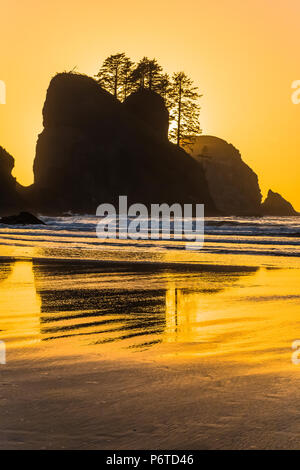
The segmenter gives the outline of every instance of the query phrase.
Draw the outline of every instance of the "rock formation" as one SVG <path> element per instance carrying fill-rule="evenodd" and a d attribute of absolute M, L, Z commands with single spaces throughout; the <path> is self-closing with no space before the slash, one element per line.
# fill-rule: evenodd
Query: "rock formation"
<path fill-rule="evenodd" d="M 0 146 L 0 215 L 7 215 L 19 210 L 37 211 L 44 214 L 83 213 L 95 214 L 97 206 L 104 202 L 113 203 L 117 208 L 119 195 L 128 195 L 128 204 L 139 202 L 149 205 L 153 203 L 205 203 L 205 215 L 235 215 L 240 216 L 273 215 L 277 216 L 298 215 L 293 207 L 279 195 L 270 191 L 265 202 L 261 205 L 261 195 L 257 176 L 242 159 L 238 150 L 224 140 L 211 136 L 198 136 L 184 150 L 170 143 L 167 138 L 169 115 L 162 98 L 154 92 L 145 89 L 134 93 L 121 103 L 100 87 L 96 81 L 86 76 L 72 73 L 63 73 L 56 76 L 51 80 L 43 110 L 44 129 L 38 138 L 34 168 L 34 184 L 29 188 L 22 188 L 11 174 L 15 160 Z"/>
<path fill-rule="evenodd" d="M 204 170 L 210 192 L 217 209 L 224 215 L 236 215 L 238 216 L 259 215 L 261 210 L 261 194 L 257 176 L 254 172 L 242 159 L 239 151 L 232 145 L 221 139 L 216 137 L 203 135 L 193 138 L 192 144 L 187 144 L 185 148 L 201 166 Z"/>
<path fill-rule="evenodd" d="M 131 94 L 124 102 L 124 105 L 127 110 L 147 125 L 162 139 L 166 141 L 168 140 L 169 116 L 169 112 L 165 106 L 163 98 L 155 92 L 144 89 Z"/>
<path fill-rule="evenodd" d="M 61 213 L 69 211 L 76 213 L 95 213 L 98 205 L 104 202 L 109 202 L 117 205 L 119 195 L 127 195 L 129 204 L 140 202 L 148 205 L 152 203 L 204 203 L 207 214 L 216 212 L 209 192 L 204 172 L 200 165 L 183 150 L 168 142 L 166 138 L 167 126 L 167 111 L 162 100 L 158 97 L 142 91 L 129 98 L 122 104 L 104 90 L 91 78 L 78 74 L 64 73 L 56 76 L 51 80 L 43 110 L 44 129 L 38 139 L 34 164 L 34 185 L 31 189 L 31 200 L 39 202 L 39 210 L 43 213 Z"/>
<path fill-rule="evenodd" d="M 17 186 L 16 179 L 12 175 L 12 171 L 14 167 L 14 159 L 4 148 L 0 147 L 0 214 L 3 215 L 8 214 L 12 210 L 16 209 L 20 203 L 20 198 L 17 192 Z"/>
<path fill-rule="evenodd" d="M 3 217 L 0 220 L 0 224 L 11 225 L 46 225 L 44 222 L 33 215 L 27 212 L 21 212 L 20 214 Z"/>
<path fill-rule="evenodd" d="M 269 189 L 268 195 L 262 205 L 262 211 L 263 215 L 270 216 L 296 216 L 300 214 L 292 207 L 294 206 L 286 200 L 278 193 L 276 193 Z"/>

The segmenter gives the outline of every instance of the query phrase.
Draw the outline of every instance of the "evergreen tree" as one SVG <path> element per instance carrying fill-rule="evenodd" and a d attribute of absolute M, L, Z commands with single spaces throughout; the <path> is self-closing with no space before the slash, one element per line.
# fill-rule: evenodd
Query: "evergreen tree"
<path fill-rule="evenodd" d="M 171 83 L 170 78 L 168 74 L 163 74 L 161 77 L 156 91 L 161 95 L 165 102 L 166 107 L 168 108 L 171 106 L 170 99 L 170 95 L 172 87 L 171 88 Z"/>
<path fill-rule="evenodd" d="M 203 95 L 198 95 L 198 88 L 194 86 L 192 80 L 183 72 L 179 72 L 173 74 L 171 85 L 171 90 L 169 94 L 170 104 L 170 116 L 173 121 L 174 125 L 171 125 L 170 138 L 179 146 L 183 143 L 191 143 L 192 137 L 201 133 L 199 119 L 200 107 L 197 100 Z"/>
<path fill-rule="evenodd" d="M 202 95 L 198 95 L 198 88 L 194 86 L 192 80 L 183 72 L 174 73 L 171 80 L 168 74 L 163 74 L 163 70 L 155 58 L 151 59 L 145 57 L 136 65 L 123 53 L 118 53 L 108 57 L 103 63 L 101 68 L 96 76 L 100 85 L 119 99 L 125 100 L 131 93 L 139 89 L 148 89 L 156 92 L 162 96 L 170 113 L 170 138 L 179 146 L 193 141 L 193 136 L 197 135 L 201 133 L 199 122 L 200 107 L 198 101 Z"/>
<path fill-rule="evenodd" d="M 104 62 L 97 75 L 98 83 L 105 89 L 111 93 L 117 98 L 122 94 L 124 99 L 129 92 L 130 84 L 130 78 L 131 76 L 133 63 L 126 57 L 125 53 L 117 53 L 117 54 L 109 56 Z"/>
<path fill-rule="evenodd" d="M 124 62 L 122 69 L 121 79 L 122 93 L 123 100 L 125 100 L 134 90 L 134 83 L 132 79 L 132 75 L 134 63 L 129 58 L 125 57 Z"/>
<path fill-rule="evenodd" d="M 132 74 L 132 80 L 136 85 L 136 89 L 141 89 L 145 88 L 150 90 L 157 91 L 158 90 L 162 75 L 162 67 L 158 63 L 156 59 L 151 59 L 144 57 L 137 65 Z"/>

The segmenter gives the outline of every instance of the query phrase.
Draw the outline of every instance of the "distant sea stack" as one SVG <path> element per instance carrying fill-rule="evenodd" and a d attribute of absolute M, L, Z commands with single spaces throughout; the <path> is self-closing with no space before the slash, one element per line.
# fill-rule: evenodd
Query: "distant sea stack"
<path fill-rule="evenodd" d="M 27 212 L 20 212 L 19 214 L 13 215 L 8 216 L 0 218 L 0 224 L 11 225 L 46 225 L 44 222 L 32 214 Z"/>
<path fill-rule="evenodd" d="M 39 208 L 42 213 L 60 214 L 67 211 L 95 214 L 97 206 L 105 201 L 117 205 L 119 195 L 127 195 L 129 203 L 139 202 L 149 205 L 153 203 L 205 203 L 206 215 L 217 213 L 209 191 L 203 168 L 189 154 L 167 141 L 168 112 L 162 99 L 153 92 L 140 91 L 127 99 L 125 103 L 121 103 L 100 87 L 96 81 L 84 75 L 64 73 L 56 76 L 51 80 L 43 110 L 44 129 L 38 139 L 34 164 L 34 184 L 31 190 L 31 199 L 39 202 Z"/>
<path fill-rule="evenodd" d="M 271 190 L 269 190 L 267 197 L 262 205 L 262 211 L 263 215 L 270 216 L 295 216 L 300 215 L 294 208 L 291 203 L 286 200 L 278 193 L 276 193 Z"/>
<path fill-rule="evenodd" d="M 255 172 L 242 160 L 240 152 L 232 145 L 217 137 L 204 135 L 193 138 L 193 142 L 184 147 L 201 166 L 204 170 L 211 195 L 218 210 L 225 215 L 248 216 L 253 216 L 260 215 L 261 211 L 261 203 L 262 197 L 257 176 Z"/>
<path fill-rule="evenodd" d="M 14 159 L 4 148 L 0 146 L 0 215 L 7 215 L 13 210 L 17 209 L 21 205 L 21 201 L 20 197 L 18 193 L 18 184 L 15 179 L 12 175 L 12 171 L 14 167 Z"/>

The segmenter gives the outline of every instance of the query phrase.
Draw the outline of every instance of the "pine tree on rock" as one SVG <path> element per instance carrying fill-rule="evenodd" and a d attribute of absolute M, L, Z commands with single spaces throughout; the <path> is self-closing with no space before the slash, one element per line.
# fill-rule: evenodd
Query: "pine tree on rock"
<path fill-rule="evenodd" d="M 134 83 L 132 80 L 132 75 L 134 63 L 129 58 L 125 57 L 122 69 L 121 77 L 122 95 L 123 100 L 124 100 L 134 91 L 135 87 Z"/>
<path fill-rule="evenodd" d="M 158 91 L 162 75 L 162 67 L 158 63 L 156 59 L 151 59 L 144 57 L 137 65 L 132 74 L 132 80 L 136 85 L 136 89 L 141 89 L 145 88 L 154 91 Z"/>
<path fill-rule="evenodd" d="M 117 98 L 122 97 L 124 100 L 128 94 L 132 91 L 132 84 L 131 79 L 133 63 L 130 59 L 126 57 L 125 53 L 117 53 L 106 58 L 96 77 L 99 84 L 103 88 L 112 94 Z"/>
<path fill-rule="evenodd" d="M 201 131 L 199 121 L 200 108 L 198 101 L 201 96 L 198 92 L 198 88 L 194 86 L 193 81 L 183 72 L 173 73 L 171 85 L 171 90 L 169 94 L 170 104 L 170 115 L 173 125 L 171 125 L 170 138 L 179 146 L 182 144 L 190 143 L 194 136 L 201 134 Z"/>
<path fill-rule="evenodd" d="M 172 89 L 171 85 L 171 81 L 169 75 L 164 73 L 161 77 L 156 91 L 161 95 L 165 102 L 166 107 L 169 109 L 171 105 L 170 98 L 170 94 Z"/>

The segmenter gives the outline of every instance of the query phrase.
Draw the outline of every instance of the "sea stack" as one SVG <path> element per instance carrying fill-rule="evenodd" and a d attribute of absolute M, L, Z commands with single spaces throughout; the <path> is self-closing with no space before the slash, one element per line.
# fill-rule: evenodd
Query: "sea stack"
<path fill-rule="evenodd" d="M 295 216 L 300 215 L 294 208 L 290 202 L 285 199 L 278 193 L 269 190 L 267 197 L 262 205 L 262 211 L 263 215 L 270 216 Z"/>
<path fill-rule="evenodd" d="M 163 100 L 156 94 L 141 91 L 128 98 L 124 104 L 120 102 L 107 92 L 93 79 L 83 75 L 62 72 L 53 78 L 48 89 L 43 112 L 44 129 L 38 139 L 34 164 L 34 182 L 31 199 L 39 202 L 39 211 L 45 214 L 70 212 L 94 214 L 98 205 L 106 202 L 116 204 L 120 195 L 127 195 L 129 204 L 139 202 L 148 205 L 155 203 L 200 203 L 205 204 L 206 215 L 216 213 L 215 206 L 211 198 L 203 168 L 190 155 L 167 140 L 168 115 Z"/>
<path fill-rule="evenodd" d="M 223 215 L 248 216 L 255 216 L 260 215 L 261 209 L 261 201 L 262 197 L 257 176 L 255 172 L 243 161 L 240 153 L 235 147 L 224 140 L 216 137 L 203 135 L 195 137 L 191 140 L 191 143 L 186 145 L 185 148 L 201 166 L 204 170 L 210 192 L 217 208 Z"/>
<path fill-rule="evenodd" d="M 165 105 L 164 100 L 160 95 L 153 91 L 146 89 L 142 89 L 132 94 L 124 101 L 124 106 L 128 112 L 133 114 L 136 118 L 148 126 L 160 138 L 165 141 L 168 141 L 169 119 L 169 113 Z"/>
<path fill-rule="evenodd" d="M 4 148 L 0 146 L 0 215 L 6 215 L 10 213 L 18 208 L 20 204 L 20 197 L 17 190 L 18 186 L 16 180 L 12 175 L 12 171 L 14 167 L 14 159 Z"/>

